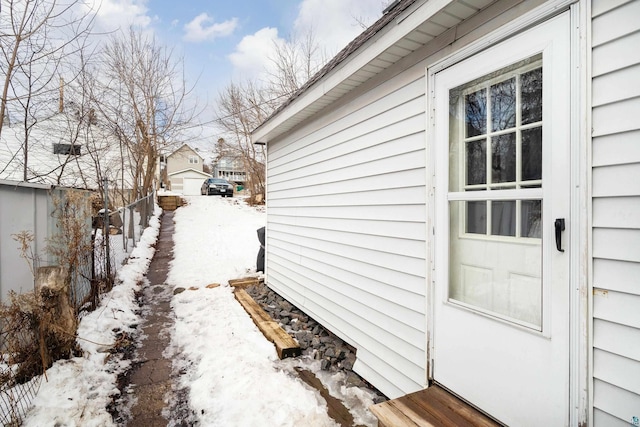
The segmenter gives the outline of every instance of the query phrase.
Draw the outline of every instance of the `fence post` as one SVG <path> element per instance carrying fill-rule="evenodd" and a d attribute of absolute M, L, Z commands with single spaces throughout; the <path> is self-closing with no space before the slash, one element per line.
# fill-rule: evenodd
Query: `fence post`
<path fill-rule="evenodd" d="M 103 239 L 105 243 L 106 265 L 107 280 L 110 281 L 111 276 L 110 253 L 110 242 L 109 221 L 110 219 L 108 205 L 108 190 L 109 192 L 108 183 L 108 179 L 104 177 L 104 218 Z"/>
<path fill-rule="evenodd" d="M 133 239 L 133 247 L 137 246 L 136 245 L 135 231 L 134 218 L 134 206 L 133 204 L 129 206 L 129 218 L 128 233 L 128 237 L 129 239 Z"/>

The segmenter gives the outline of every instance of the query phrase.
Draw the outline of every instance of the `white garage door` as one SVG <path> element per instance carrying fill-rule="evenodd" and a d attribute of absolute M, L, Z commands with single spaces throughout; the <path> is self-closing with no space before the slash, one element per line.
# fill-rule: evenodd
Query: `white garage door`
<path fill-rule="evenodd" d="M 183 178 L 183 195 L 201 195 L 200 190 L 201 186 L 204 181 L 204 178 Z"/>

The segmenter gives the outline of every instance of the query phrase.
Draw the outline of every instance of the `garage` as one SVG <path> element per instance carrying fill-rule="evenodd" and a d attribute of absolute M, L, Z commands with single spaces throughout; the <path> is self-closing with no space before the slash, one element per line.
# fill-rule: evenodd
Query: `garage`
<path fill-rule="evenodd" d="M 201 194 L 200 190 L 201 186 L 204 181 L 203 178 L 183 178 L 183 195 L 199 195 Z"/>

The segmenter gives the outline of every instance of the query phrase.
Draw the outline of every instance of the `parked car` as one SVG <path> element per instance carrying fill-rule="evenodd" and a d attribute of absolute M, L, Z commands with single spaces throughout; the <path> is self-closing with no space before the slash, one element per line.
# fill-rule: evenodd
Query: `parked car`
<path fill-rule="evenodd" d="M 233 197 L 233 186 L 227 180 L 220 178 L 207 178 L 203 183 L 201 187 L 201 195 L 220 195 L 224 197 Z"/>

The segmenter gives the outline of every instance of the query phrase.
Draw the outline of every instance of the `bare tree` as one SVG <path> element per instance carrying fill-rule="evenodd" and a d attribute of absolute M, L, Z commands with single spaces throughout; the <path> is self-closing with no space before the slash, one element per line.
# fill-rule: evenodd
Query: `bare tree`
<path fill-rule="evenodd" d="M 76 54 L 84 49 L 93 20 L 91 11 L 82 7 L 82 0 L 0 0 L 3 13 L 0 22 L 0 71 L 2 90 L 0 100 L 0 135 L 5 124 L 9 121 L 8 110 L 12 113 L 14 122 L 22 124 L 22 147 L 23 181 L 28 180 L 29 138 L 33 127 L 39 118 L 52 114 L 55 110 L 50 102 L 59 89 L 57 76 L 64 73 L 65 64 L 73 60 Z"/>
<path fill-rule="evenodd" d="M 251 132 L 265 120 L 287 99 L 292 95 L 323 65 L 325 58 L 315 41 L 312 31 L 301 37 L 291 37 L 287 42 L 281 43 L 275 42 L 273 55 L 270 59 L 270 67 L 265 71 L 267 76 L 266 82 L 247 81 L 243 83 L 229 83 L 220 93 L 218 99 L 217 121 L 224 135 L 218 142 L 217 147 L 218 157 L 224 156 L 242 159 L 246 172 L 252 202 L 264 200 L 266 175 L 265 170 L 265 156 L 264 147 L 251 144 Z"/>
<path fill-rule="evenodd" d="M 120 33 L 112 37 L 102 52 L 102 84 L 100 96 L 102 101 L 98 106 L 102 115 L 109 124 L 120 142 L 123 162 L 122 169 L 129 170 L 132 188 L 131 195 L 133 199 L 146 196 L 152 191 L 156 183 L 159 154 L 168 147 L 175 146 L 180 143 L 181 133 L 193 117 L 195 106 L 189 106 L 187 100 L 191 90 L 186 87 L 182 63 L 174 58 L 172 50 L 160 45 L 155 39 L 133 29 L 129 29 L 128 33 Z"/>
<path fill-rule="evenodd" d="M 223 129 L 227 138 L 219 138 L 216 149 L 218 160 L 222 157 L 240 158 L 247 173 L 247 187 L 251 192 L 251 201 L 256 202 L 264 199 L 265 187 L 265 156 L 264 147 L 251 144 L 251 131 L 267 118 L 278 105 L 276 100 L 268 98 L 269 91 L 260 88 L 256 83 L 249 81 L 242 85 L 231 83 L 225 87 L 218 100 L 219 123 Z"/>
<path fill-rule="evenodd" d="M 123 174 L 117 154 L 117 150 L 113 150 L 110 145 L 115 139 L 108 122 L 98 115 L 98 109 L 101 104 L 101 99 L 94 96 L 100 93 L 97 80 L 98 76 L 97 67 L 91 62 L 92 56 L 86 57 L 81 54 L 77 65 L 76 78 L 72 83 L 67 85 L 63 102 L 61 98 L 60 109 L 64 108 L 64 112 L 58 121 L 60 130 L 58 137 L 60 141 L 71 148 L 67 154 L 60 159 L 60 166 L 56 173 L 56 184 L 64 184 L 63 179 L 68 179 L 69 174 L 65 174 L 65 169 L 72 168 L 75 179 L 74 186 L 81 186 L 87 188 L 98 188 L 108 173 L 108 178 L 115 182 L 122 182 Z"/>
<path fill-rule="evenodd" d="M 266 86 L 271 93 L 272 98 L 288 97 L 297 91 L 303 84 L 307 82 L 326 61 L 326 56 L 317 43 L 312 29 L 301 35 L 294 35 L 284 42 L 274 41 L 274 54 L 269 58 L 270 66 L 267 71 L 267 79 L 268 83 Z"/>

